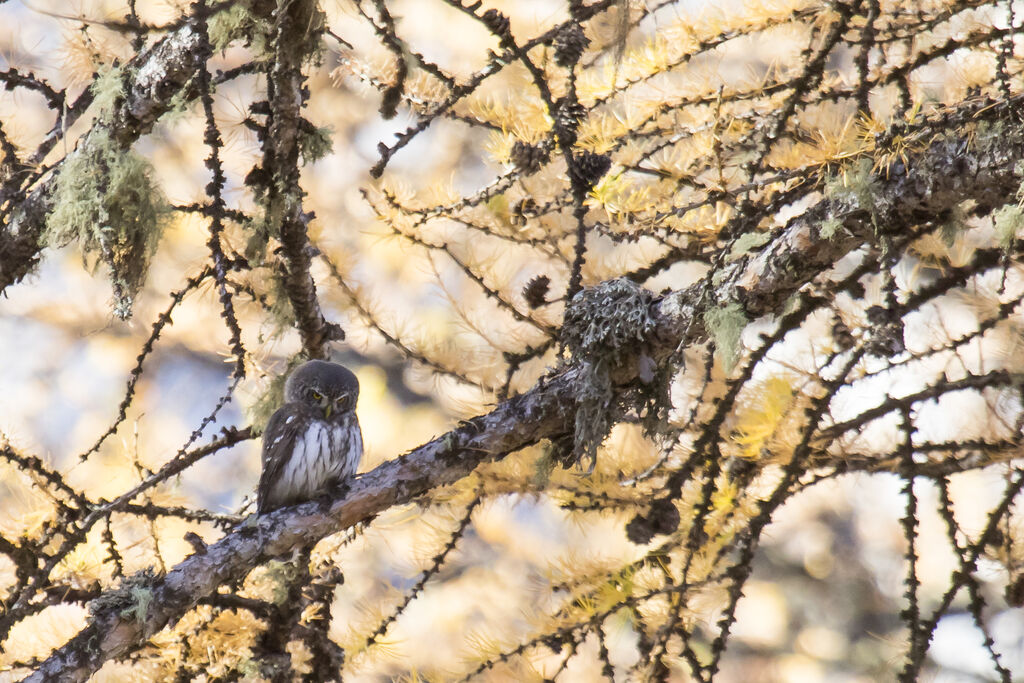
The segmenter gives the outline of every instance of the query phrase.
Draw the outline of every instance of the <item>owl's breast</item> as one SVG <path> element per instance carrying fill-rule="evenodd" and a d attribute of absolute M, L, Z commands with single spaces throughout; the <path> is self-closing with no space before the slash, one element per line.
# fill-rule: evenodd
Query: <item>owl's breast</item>
<path fill-rule="evenodd" d="M 362 440 L 358 424 L 354 419 L 328 422 L 317 420 L 310 422 L 303 433 L 297 435 L 291 456 L 283 468 L 281 485 L 293 493 L 289 498 L 298 499 L 312 498 L 321 493 L 330 485 L 354 474 L 362 454 Z"/>

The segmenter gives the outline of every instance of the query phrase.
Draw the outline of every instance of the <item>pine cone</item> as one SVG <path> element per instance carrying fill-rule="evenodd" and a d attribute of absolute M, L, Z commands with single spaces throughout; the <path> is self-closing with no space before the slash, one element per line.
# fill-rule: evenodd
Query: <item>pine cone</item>
<path fill-rule="evenodd" d="M 508 18 L 499 11 L 494 9 L 489 9 L 481 17 L 481 21 L 493 34 L 502 38 L 509 37 L 510 22 Z"/>
<path fill-rule="evenodd" d="M 569 23 L 557 35 L 554 42 L 556 63 L 563 67 L 570 68 L 576 64 L 587 47 L 590 43 L 579 23 Z"/>
<path fill-rule="evenodd" d="M 547 303 L 546 296 L 551 282 L 550 277 L 543 275 L 538 275 L 531 279 L 523 289 L 523 295 L 528 305 L 531 309 L 535 309 Z"/>
<path fill-rule="evenodd" d="M 598 183 L 601 179 L 608 171 L 611 165 L 611 158 L 607 155 L 602 155 L 586 151 L 575 157 L 576 164 L 582 180 L 591 188 Z"/>
<path fill-rule="evenodd" d="M 573 97 L 563 97 L 556 102 L 556 109 L 554 113 L 554 129 L 560 140 L 569 145 L 575 144 L 577 137 L 576 131 L 580 121 L 586 116 L 586 109 Z"/>
<path fill-rule="evenodd" d="M 513 205 L 512 211 L 510 219 L 513 225 L 525 225 L 531 219 L 539 215 L 539 208 L 534 200 L 530 196 L 520 200 Z"/>
<path fill-rule="evenodd" d="M 530 174 L 539 170 L 548 159 L 549 153 L 547 149 L 541 146 L 533 145 L 520 141 L 516 141 L 513 146 L 510 157 L 515 166 L 525 173 Z"/>

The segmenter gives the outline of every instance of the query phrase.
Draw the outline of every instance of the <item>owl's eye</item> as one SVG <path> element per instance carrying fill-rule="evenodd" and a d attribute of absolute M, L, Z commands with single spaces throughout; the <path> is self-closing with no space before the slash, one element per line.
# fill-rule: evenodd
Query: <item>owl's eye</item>
<path fill-rule="evenodd" d="M 311 393 L 313 398 L 318 401 L 322 399 L 323 398 L 322 394 L 317 391 L 313 390 Z"/>

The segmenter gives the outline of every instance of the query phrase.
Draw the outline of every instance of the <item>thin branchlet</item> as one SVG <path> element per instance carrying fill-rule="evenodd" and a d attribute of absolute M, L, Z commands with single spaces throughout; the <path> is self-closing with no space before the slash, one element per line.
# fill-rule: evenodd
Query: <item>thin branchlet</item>
<path fill-rule="evenodd" d="M 389 660 L 390 642 L 418 609 L 459 580 L 452 558 L 481 546 L 480 503 L 502 496 L 550 515 L 552 528 L 598 524 L 634 549 L 600 561 L 563 538 L 565 563 L 542 558 L 529 568 L 540 606 L 515 631 L 478 646 L 446 672 L 464 680 L 536 668 L 546 680 L 573 680 L 581 666 L 605 678 L 714 680 L 731 661 L 744 597 L 780 512 L 796 495 L 857 472 L 868 487 L 884 473 L 902 481 L 902 602 L 887 616 L 904 654 L 888 673 L 908 681 L 932 674 L 934 637 L 943 619 L 962 604 L 994 676 L 1007 682 L 1017 676 L 993 616 L 1003 609 L 980 560 L 1006 566 L 1010 604 L 1022 590 L 1015 511 L 1024 483 L 1019 464 L 1024 369 L 1019 361 L 1022 159 L 1019 12 L 1005 0 L 955 0 L 909 9 L 856 0 L 680 20 L 681 2 L 572 1 L 543 24 L 474 1 L 429 0 L 426 11 L 453 12 L 488 45 L 465 71 L 438 57 L 394 1 L 368 0 L 337 26 L 311 0 L 198 3 L 158 24 L 131 0 L 120 17 L 74 19 L 96 81 L 75 98 L 44 70 L 12 64 L 0 71 L 0 87 L 38 102 L 50 113 L 45 134 L 32 139 L 0 115 L 0 288 L 14 297 L 46 247 L 76 240 L 109 269 L 121 307 L 154 298 L 142 267 L 153 258 L 168 299 L 136 341 L 138 352 L 114 415 L 79 459 L 83 470 L 123 455 L 135 478 L 104 497 L 61 459 L 3 442 L 0 461 L 40 507 L 0 540 L 14 579 L 4 590 L 0 642 L 53 606 L 90 604 L 90 625 L 50 657 L 13 656 L 2 664 L 53 679 L 87 677 L 111 657 L 127 667 L 159 666 L 167 678 L 340 680 L 362 666 L 382 675 L 420 675 L 414 660 Z M 495 399 L 446 435 L 380 470 L 400 474 L 377 486 L 373 471 L 330 500 L 332 522 L 311 508 L 255 521 L 164 496 L 200 462 L 253 438 L 254 428 L 227 427 L 203 446 L 197 442 L 241 391 L 248 364 L 278 363 L 276 345 L 293 330 L 304 355 L 326 357 L 345 336 L 326 316 L 350 316 L 368 336 L 345 351 L 393 369 L 410 362 Z M 261 553 L 292 532 L 298 548 L 362 522 L 373 532 L 353 538 L 371 563 L 393 528 L 370 520 L 396 505 L 444 506 L 465 495 L 427 564 L 350 635 L 359 656 L 339 644 L 337 606 L 350 607 L 341 553 L 302 555 L 290 570 Z M 189 318 L 194 307 L 213 311 L 231 368 L 215 403 L 161 459 L 113 439 L 143 406 L 145 378 L 172 348 L 172 319 Z M 410 117 L 364 161 L 374 181 L 356 193 L 385 233 L 415 252 L 380 266 L 358 214 L 316 197 L 317 161 L 351 131 L 322 125 L 322 64 L 334 64 L 332 97 L 359 99 L 348 80 L 376 90 L 369 111 Z M 174 218 L 203 225 L 203 246 L 186 274 L 174 277 L 152 239 L 165 216 L 156 202 L 122 202 L 117 186 L 159 200 L 142 157 L 164 142 L 171 112 L 195 122 L 204 151 L 203 188 L 174 208 Z M 1000 472 L 1005 483 L 980 509 L 984 525 L 965 523 L 955 482 L 963 473 Z M 420 266 L 408 303 L 409 326 L 366 293 Z M 931 514 L 957 568 L 938 589 L 924 580 Z M 444 347 L 408 333 L 431 315 L 460 327 Z M 950 435 L 935 428 L 962 403 L 979 412 L 978 430 Z M 763 63 L 746 59 L 749 48 L 783 36 L 792 50 Z M 243 181 L 233 171 L 238 138 L 259 158 Z M 440 169 L 454 178 L 436 193 L 419 182 Z M 103 55 L 105 34 L 119 35 L 124 55 Z M 94 550 L 98 573 L 68 570 Z M 635 641 L 635 660 L 623 656 L 623 623 Z M 171 559 L 183 529 L 190 557 Z M 419 154 L 439 139 L 460 149 Z M 123 634 L 128 640 L 115 651 L 96 647 Z M 212 661 L 209 655 L 229 641 L 236 651 Z M 113 171 L 128 167 L 130 184 L 116 184 Z M 241 107 L 230 99 L 237 89 L 253 94 Z M 181 567 L 197 569 L 182 593 Z M 750 69 L 717 68 L 725 57 Z"/>

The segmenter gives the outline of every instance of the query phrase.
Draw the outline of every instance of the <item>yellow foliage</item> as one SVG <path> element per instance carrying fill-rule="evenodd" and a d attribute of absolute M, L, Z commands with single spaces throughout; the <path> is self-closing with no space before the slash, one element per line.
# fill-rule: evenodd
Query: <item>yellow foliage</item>
<path fill-rule="evenodd" d="M 83 627 L 89 614 L 84 607 L 73 605 L 57 605 L 46 609 L 23 620 L 13 626 L 0 651 L 0 672 L 14 661 L 25 661 L 35 657 L 45 658 L 52 649 L 64 643 Z"/>
<path fill-rule="evenodd" d="M 739 455 L 748 458 L 759 458 L 763 449 L 778 429 L 793 403 L 795 389 L 791 378 L 777 375 L 763 381 L 758 382 L 751 387 L 738 411 L 731 440 L 740 447 Z"/>
<path fill-rule="evenodd" d="M 190 662 L 202 666 L 211 676 L 222 676 L 234 671 L 243 671 L 252 655 L 252 646 L 264 631 L 264 625 L 246 610 L 224 610 L 206 621 L 186 637 L 187 657 Z"/>
<path fill-rule="evenodd" d="M 722 615 L 738 549 L 771 493 L 806 423 L 805 409 L 848 349 L 863 350 L 876 331 L 866 309 L 885 300 L 891 277 L 899 305 L 1002 239 L 1008 264 L 941 295 L 953 315 L 906 321 L 908 347 L 929 349 L 916 365 L 868 355 L 851 374 L 881 384 L 885 372 L 956 373 L 973 363 L 1013 370 L 1020 355 L 1020 321 L 1003 308 L 1022 286 L 1015 261 L 1020 210 L 966 204 L 938 218 L 949 225 L 916 238 L 889 266 L 887 232 L 856 236 L 851 216 L 828 215 L 811 238 L 864 241 L 848 261 L 882 258 L 884 270 L 861 277 L 867 296 L 833 289 L 849 263 L 825 271 L 800 294 L 829 300 L 764 355 L 739 353 L 766 328 L 764 279 L 730 299 L 747 256 L 787 246 L 785 231 L 821 199 L 852 198 L 870 213 L 882 183 L 932 145 L 939 121 L 991 117 L 1004 69 L 1016 94 L 1020 61 L 991 19 L 1004 9 L 992 0 L 959 9 L 944 1 L 881 3 L 867 65 L 869 92 L 858 93 L 868 6 L 794 0 L 705 3 L 620 1 L 573 26 L 567 2 L 541 11 L 513 0 L 489 1 L 470 14 L 449 3 L 391 0 L 384 3 L 329 3 L 331 32 L 323 37 L 325 67 L 305 64 L 301 135 L 337 143 L 317 164 L 302 166 L 300 207 L 310 222 L 311 278 L 325 316 L 347 335 L 328 352 L 358 367 L 365 472 L 531 387 L 565 360 L 562 327 L 572 282 L 587 286 L 625 276 L 656 293 L 694 287 L 692 318 L 729 362 L 711 363 L 688 329 L 676 356 L 655 361 L 658 383 L 614 384 L 595 412 L 611 421 L 591 473 L 570 465 L 565 444 L 543 442 L 479 466 L 473 475 L 380 514 L 358 534 L 336 534 L 318 545 L 312 560 L 341 566 L 346 577 L 328 603 L 305 607 L 301 623 L 326 627 L 346 651 L 345 677 L 429 679 L 488 665 L 480 678 L 586 680 L 600 630 L 618 678 L 626 676 L 638 631 L 651 638 L 683 632 L 699 661 L 711 654 L 706 639 Z M 11 320 L 39 323 L 63 346 L 85 351 L 48 387 L 53 353 L 33 353 L 32 380 L 7 392 L 44 397 L 11 422 L 56 417 L 68 431 L 35 451 L 88 498 L 85 510 L 129 491 L 185 447 L 196 448 L 224 424 L 260 428 L 261 418 L 222 411 L 201 437 L 188 436 L 209 409 L 192 364 L 228 354 L 223 298 L 230 298 L 243 329 L 248 392 L 301 350 L 281 280 L 292 268 L 276 234 L 256 235 L 258 259 L 245 249 L 259 192 L 280 192 L 275 172 L 257 192 L 264 161 L 270 62 L 243 64 L 276 38 L 248 35 L 238 19 L 260 3 L 235 4 L 212 59 L 214 110 L 232 220 L 220 237 L 210 232 L 205 111 L 184 97 L 130 150 L 154 162 L 154 181 L 178 208 L 137 296 L 139 323 L 126 326 L 87 306 L 101 291 L 66 273 L 79 254 L 47 254 L 47 267 L 67 278 L 56 296 L 28 282 L 10 291 Z M 183 660 L 214 677 L 256 678 L 251 645 L 267 626 L 247 612 L 199 607 L 153 638 L 138 660 L 102 673 L 109 678 L 157 665 L 166 679 Z M 39 52 L 38 77 L 75 93 L 101 71 L 93 113 L 108 112 L 133 68 L 131 40 L 101 25 L 64 34 L 64 64 Z M 259 466 L 259 443 L 208 460 L 134 497 L 133 504 L 229 510 L 253 490 Z M 75 109 L 68 132 L 59 111 L 7 99 L 0 117 L 24 167 L 0 164 L 0 179 L 54 170 L 90 122 Z M 198 530 L 212 543 L 222 531 L 211 523 L 117 511 L 108 525 L 126 568 L 171 566 L 192 549 L 183 535 Z M 11 542 L 39 538 L 60 509 L 47 481 L 3 463 L 0 467 L 0 534 Z M 132 444 L 123 425 L 85 465 L 73 465 L 76 447 L 109 426 L 139 348 L 154 346 L 127 423 L 148 411 L 144 436 Z M 47 579 L 74 587 L 114 583 L 99 524 Z M 44 653 L 85 616 L 48 610 L 16 625 L 7 644 L 21 657 Z M 147 336 L 183 279 L 208 266 L 218 238 L 229 262 L 223 289 L 210 278 L 171 310 L 159 339 Z M 249 574 L 239 594 L 281 604 L 294 569 L 278 559 Z M 507 15 L 520 56 L 483 28 L 483 11 Z M 992 392 L 989 420 L 1012 426 L 1016 399 Z M 398 117 L 379 118 L 379 92 L 402 81 Z M 674 635 L 658 655 L 679 679 L 687 677 Z M 39 134 L 12 133 L 7 108 L 41 121 Z M 735 394 L 725 371 L 754 359 L 753 379 Z M 1001 315 L 1003 321 L 951 353 L 947 341 Z M 511 159 L 517 142 L 553 147 L 549 159 Z M 296 641 L 287 647 L 296 671 L 310 671 L 313 650 Z M 602 170 L 601 177 L 570 177 L 566 154 Z M 18 584 L 14 561 L 3 561 L 0 591 Z M 570 648 L 555 653 L 563 631 L 577 661 L 555 676 Z M 815 68 L 811 61 L 835 30 L 838 44 Z M 379 180 L 365 177 L 375 157 L 388 159 Z M 970 150 L 982 126 L 957 127 Z M 387 7 L 401 40 L 387 43 Z M 140 17 L 150 22 L 154 3 L 139 2 Z M 169 386 L 178 375 L 188 376 L 187 392 Z M 64 179 L 102 177 L 93 167 Z M 23 49 L 9 40 L 12 68 Z M 838 393 L 833 418 L 849 407 Z M 570 421 L 580 406 L 559 406 Z M 434 565 L 421 592 L 410 591 Z M 848 334 L 829 334 L 835 318 Z"/>

